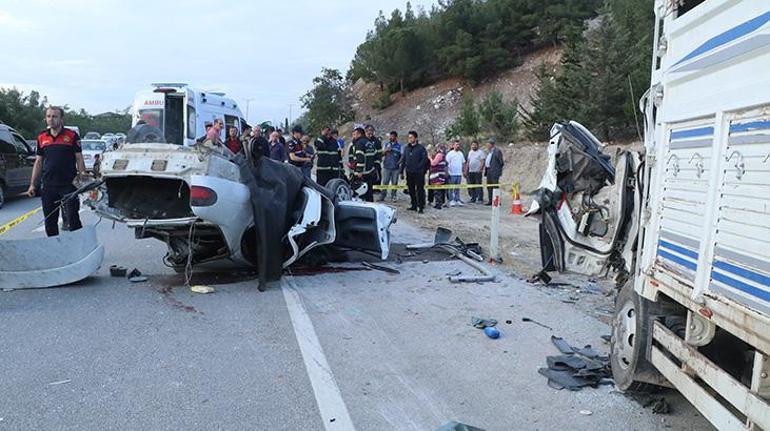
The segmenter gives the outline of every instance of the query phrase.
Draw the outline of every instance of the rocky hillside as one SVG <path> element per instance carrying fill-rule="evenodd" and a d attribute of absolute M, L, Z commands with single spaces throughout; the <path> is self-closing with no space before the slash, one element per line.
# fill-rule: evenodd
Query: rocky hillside
<path fill-rule="evenodd" d="M 353 86 L 356 115 L 355 122 L 373 124 L 381 133 L 394 129 L 404 134 L 409 130 L 416 130 L 421 136 L 423 142 L 437 142 L 444 139 L 444 129 L 458 116 L 463 95 L 469 92 L 477 102 L 494 88 L 500 91 L 506 100 L 516 99 L 525 108 L 529 108 L 530 98 L 536 86 L 535 72 L 542 63 L 554 65 L 559 61 L 561 53 L 560 49 L 551 48 L 541 50 L 526 56 L 521 66 L 507 71 L 490 80 L 473 87 L 458 79 L 448 79 L 408 93 L 404 96 L 397 94 L 393 95 L 391 105 L 379 111 L 373 107 L 381 96 L 378 86 L 358 80 Z M 352 124 L 347 124 L 343 131 L 348 132 Z"/>

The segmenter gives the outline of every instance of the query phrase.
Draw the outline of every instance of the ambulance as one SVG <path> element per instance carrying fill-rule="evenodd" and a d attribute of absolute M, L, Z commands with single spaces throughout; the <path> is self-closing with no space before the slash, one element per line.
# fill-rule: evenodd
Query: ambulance
<path fill-rule="evenodd" d="M 224 142 L 228 128 L 234 126 L 241 130 L 247 124 L 237 103 L 232 98 L 226 97 L 225 93 L 199 90 L 182 83 L 153 83 L 151 89 L 141 91 L 137 93 L 132 106 L 132 127 L 137 125 L 140 121 L 159 128 L 163 132 L 166 143 L 188 146 L 193 145 L 196 139 L 205 135 L 205 125 L 213 123 L 216 118 L 222 119 L 226 126 L 221 133 L 221 138 Z"/>

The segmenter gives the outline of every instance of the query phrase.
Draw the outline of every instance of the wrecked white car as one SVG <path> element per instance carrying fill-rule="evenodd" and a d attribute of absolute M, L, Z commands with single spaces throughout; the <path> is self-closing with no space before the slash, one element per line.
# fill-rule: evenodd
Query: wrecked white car
<path fill-rule="evenodd" d="M 338 195 L 350 195 L 349 190 L 331 191 L 303 178 L 296 168 L 264 158 L 252 164 L 223 147 L 208 143 L 185 146 L 163 143 L 132 143 L 104 155 L 101 173 L 104 182 L 97 197 L 85 202 L 101 216 L 121 222 L 135 229 L 136 239 L 155 238 L 168 244 L 165 264 L 181 272 L 188 266 L 205 263 L 257 268 L 269 280 L 280 276 L 280 271 L 320 246 L 331 245 L 337 248 L 362 250 L 387 259 L 390 242 L 389 226 L 396 221 L 396 209 L 383 205 L 341 200 Z"/>

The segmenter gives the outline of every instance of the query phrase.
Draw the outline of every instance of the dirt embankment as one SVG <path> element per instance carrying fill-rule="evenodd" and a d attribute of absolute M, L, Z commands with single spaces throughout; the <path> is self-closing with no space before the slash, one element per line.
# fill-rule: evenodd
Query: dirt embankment
<path fill-rule="evenodd" d="M 356 116 L 354 122 L 372 124 L 382 133 L 394 129 L 403 134 L 410 130 L 415 130 L 421 135 L 421 141 L 434 143 L 444 138 L 444 131 L 460 112 L 460 106 L 464 95 L 469 94 L 478 102 L 492 90 L 498 90 L 506 101 L 516 99 L 524 109 L 528 109 L 537 84 L 536 72 L 542 63 L 554 67 L 561 57 L 561 50 L 557 48 L 547 48 L 525 56 L 521 65 L 473 87 L 461 79 L 448 79 L 410 92 L 405 95 L 396 94 L 391 96 L 392 104 L 383 110 L 372 107 L 382 94 L 377 84 L 367 83 L 360 80 L 353 85 L 354 105 Z M 350 131 L 352 123 L 341 128 L 341 132 L 346 133 Z"/>

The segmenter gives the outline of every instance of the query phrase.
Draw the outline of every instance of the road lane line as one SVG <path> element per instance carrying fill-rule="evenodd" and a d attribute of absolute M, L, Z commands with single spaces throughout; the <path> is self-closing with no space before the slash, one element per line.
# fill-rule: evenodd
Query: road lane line
<path fill-rule="evenodd" d="M 324 426 L 327 431 L 348 430 L 355 430 L 354 426 L 334 376 L 329 365 L 310 318 L 292 276 L 288 275 L 283 277 L 281 286 L 298 343 Z"/>

